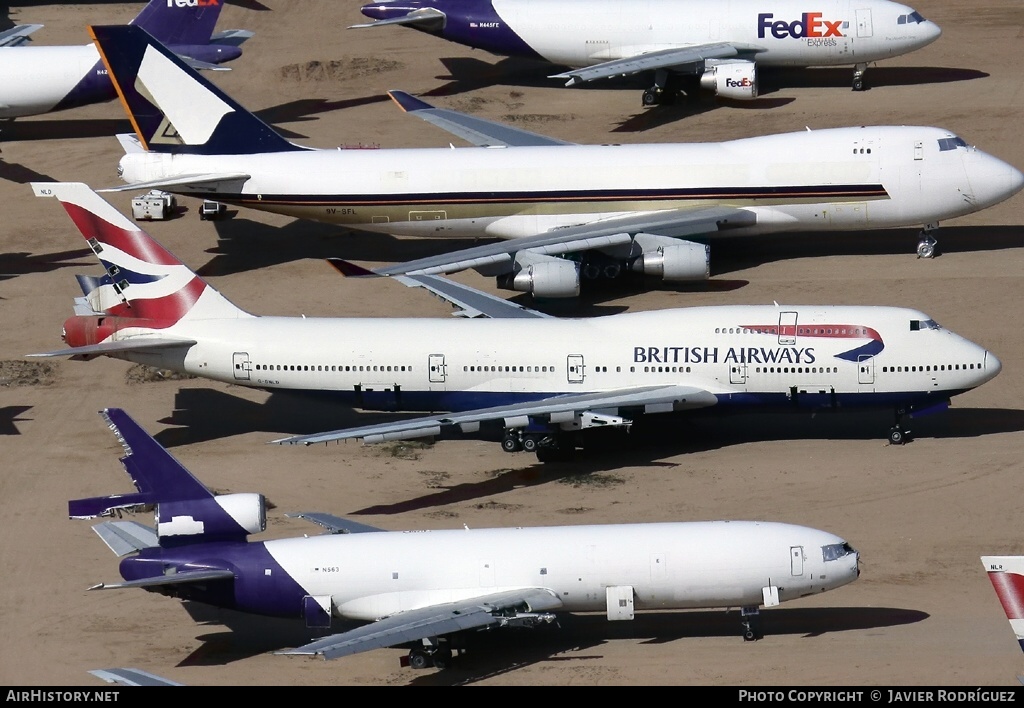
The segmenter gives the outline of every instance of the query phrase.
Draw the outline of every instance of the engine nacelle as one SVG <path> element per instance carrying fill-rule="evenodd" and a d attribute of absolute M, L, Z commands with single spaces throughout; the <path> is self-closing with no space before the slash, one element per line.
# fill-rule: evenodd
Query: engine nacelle
<path fill-rule="evenodd" d="M 266 502 L 263 494 L 251 493 L 236 493 L 198 500 L 194 499 L 159 503 L 157 507 L 156 529 L 159 538 L 176 537 L 202 537 L 206 539 L 234 539 L 264 531 L 266 527 Z"/>
<path fill-rule="evenodd" d="M 744 100 L 752 100 L 757 98 L 758 92 L 756 66 L 753 62 L 740 60 L 722 62 L 708 63 L 700 79 L 700 84 L 703 89 L 714 91 L 716 95 L 731 99 Z"/>
<path fill-rule="evenodd" d="M 576 262 L 523 251 L 515 256 L 515 272 L 498 277 L 498 286 L 520 292 L 530 293 L 539 298 L 565 298 L 578 297 L 580 290 L 580 266 Z"/>
<path fill-rule="evenodd" d="M 658 276 L 668 282 L 682 282 L 706 280 L 710 277 L 710 249 L 709 245 L 647 234 L 638 234 L 635 238 L 635 243 L 643 249 L 642 255 L 633 262 L 632 269 L 647 275 Z"/>

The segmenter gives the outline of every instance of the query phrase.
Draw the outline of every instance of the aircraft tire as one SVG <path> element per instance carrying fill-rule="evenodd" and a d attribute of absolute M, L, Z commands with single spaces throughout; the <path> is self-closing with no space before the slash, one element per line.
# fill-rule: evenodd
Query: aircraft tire
<path fill-rule="evenodd" d="M 519 451 L 521 448 L 521 444 L 518 438 L 514 435 L 509 434 L 504 437 L 501 443 L 502 449 L 506 452 L 511 453 Z"/>
<path fill-rule="evenodd" d="M 409 655 L 409 666 L 414 669 L 419 670 L 429 668 L 432 663 L 429 656 L 423 650 L 412 650 Z"/>
<path fill-rule="evenodd" d="M 531 436 L 524 436 L 522 443 L 522 449 L 527 452 L 536 452 L 538 448 L 538 441 L 535 437 Z"/>
<path fill-rule="evenodd" d="M 657 105 L 658 101 L 657 94 L 652 90 L 649 89 L 643 92 L 642 99 L 642 105 L 646 107 Z"/>
<path fill-rule="evenodd" d="M 904 432 L 899 428 L 895 427 L 890 430 L 889 435 L 889 440 L 890 444 L 895 445 L 901 445 L 905 443 L 905 437 Z"/>

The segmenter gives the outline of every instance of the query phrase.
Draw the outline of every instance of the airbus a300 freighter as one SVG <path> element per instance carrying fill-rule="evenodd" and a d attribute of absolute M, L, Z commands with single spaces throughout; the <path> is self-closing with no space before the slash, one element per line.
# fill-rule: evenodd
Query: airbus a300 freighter
<path fill-rule="evenodd" d="M 643 72 L 653 75 L 653 85 L 643 93 L 643 105 L 671 102 L 682 88 L 691 94 L 699 86 L 726 98 L 750 101 L 758 96 L 758 68 L 765 66 L 823 67 L 853 65 L 852 89 L 864 90 L 864 74 L 870 63 L 912 52 L 929 44 L 942 35 L 939 27 L 908 6 L 886 0 L 822 0 L 810 3 L 805 0 L 547 0 L 543 4 L 530 0 L 381 0 L 362 6 L 361 12 L 376 21 L 355 28 L 399 24 L 498 55 L 533 58 L 573 68 L 556 76 L 570 85 Z"/>
<path fill-rule="evenodd" d="M 38 355 L 86 358 L 105 355 L 243 386 L 330 396 L 360 408 L 408 411 L 447 411 L 451 413 L 290 439 L 282 442 L 312 442 L 352 438 L 375 441 L 449 434 L 494 433 L 508 452 L 524 449 L 552 458 L 575 449 L 579 436 L 593 429 L 628 428 L 638 415 L 701 410 L 801 410 L 876 407 L 896 412 L 891 442 L 904 442 L 903 419 L 909 413 L 944 408 L 952 397 L 996 377 L 1002 365 L 991 352 L 945 329 L 921 311 L 896 307 L 758 305 L 701 307 L 620 314 L 588 319 L 556 319 L 435 276 L 405 278 L 410 284 L 425 287 L 462 308 L 463 319 L 255 317 L 234 305 L 87 186 L 74 183 L 34 183 L 36 196 L 58 198 L 106 270 L 102 277 L 78 276 L 83 295 L 61 333 L 69 348 Z"/>
<path fill-rule="evenodd" d="M 632 620 L 635 611 L 707 608 L 743 608 L 744 638 L 756 639 L 758 609 L 827 591 L 853 582 L 859 575 L 859 555 L 844 539 L 827 532 L 791 524 L 749 521 L 719 521 L 389 532 L 322 513 L 295 513 L 327 528 L 328 534 L 255 542 L 246 538 L 266 529 L 267 509 L 263 495 L 247 493 L 214 495 L 121 409 L 108 409 L 102 413 L 126 451 L 121 461 L 138 492 L 68 502 L 71 518 L 89 518 L 156 506 L 155 528 L 124 520 L 102 522 L 93 529 L 122 560 L 119 568 L 124 582 L 96 585 L 93 589 L 136 588 L 250 613 L 306 619 L 307 626 L 327 631 L 333 617 L 368 622 L 361 627 L 328 636 L 284 653 L 339 657 L 382 647 L 401 646 L 410 648 L 406 663 L 416 668 L 445 667 L 467 633 L 505 627 L 529 627 L 552 622 L 560 612 L 603 612 L 609 620 Z"/>
<path fill-rule="evenodd" d="M 710 239 L 782 231 L 840 231 L 926 225 L 917 254 L 932 256 L 938 222 L 982 210 L 1015 194 L 1024 184 L 1022 172 L 940 128 L 879 126 L 796 132 L 717 143 L 578 146 L 430 106 L 404 93 L 391 94 L 408 111 L 487 148 L 312 150 L 288 142 L 136 27 L 93 27 L 92 32 L 134 124 L 138 138 L 121 137 L 128 151 L 117 168 L 128 189 L 156 188 L 252 208 L 390 234 L 436 237 L 497 237 L 507 240 L 380 269 L 381 274 L 439 274 L 470 268 L 498 277 L 499 286 L 548 298 L 577 296 L 581 277 L 614 277 L 626 268 L 671 282 L 702 280 L 710 276 Z"/>
<path fill-rule="evenodd" d="M 28 35 L 43 25 L 29 25 L 7 31 L 6 42 L 0 44 L 0 120 L 59 111 L 112 100 L 118 97 L 93 43 L 71 46 L 31 46 L 27 44 Z M 227 30 L 213 34 L 220 14 L 222 0 L 151 0 L 131 24 L 147 31 L 196 68 L 212 69 L 241 55 L 241 45 L 254 34 L 244 30 Z"/>

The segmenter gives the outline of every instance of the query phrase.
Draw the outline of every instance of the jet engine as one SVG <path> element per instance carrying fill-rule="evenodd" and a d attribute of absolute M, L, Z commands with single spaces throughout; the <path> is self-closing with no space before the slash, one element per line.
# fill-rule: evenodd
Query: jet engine
<path fill-rule="evenodd" d="M 202 499 L 189 499 L 178 501 L 162 502 L 157 505 L 156 528 L 158 536 L 162 538 L 177 536 L 192 537 L 201 536 L 209 540 L 220 538 L 230 538 L 259 533 L 266 529 L 266 500 L 262 494 L 252 493 L 237 493 Z"/>
<path fill-rule="evenodd" d="M 754 62 L 739 60 L 712 63 L 708 62 L 700 78 L 700 87 L 706 90 L 714 91 L 716 95 L 731 99 L 744 100 L 751 100 L 756 99 L 758 94 L 756 68 Z"/>
<path fill-rule="evenodd" d="M 651 234 L 637 234 L 633 242 L 642 249 L 642 254 L 633 261 L 631 266 L 632 270 L 648 275 L 658 276 L 668 282 L 681 282 L 707 280 L 710 276 L 710 249 L 708 245 Z"/>
<path fill-rule="evenodd" d="M 524 251 L 516 254 L 513 272 L 499 277 L 497 283 L 499 287 L 516 291 L 530 293 L 539 298 L 567 298 L 578 297 L 580 290 L 580 266 L 577 262 Z"/>

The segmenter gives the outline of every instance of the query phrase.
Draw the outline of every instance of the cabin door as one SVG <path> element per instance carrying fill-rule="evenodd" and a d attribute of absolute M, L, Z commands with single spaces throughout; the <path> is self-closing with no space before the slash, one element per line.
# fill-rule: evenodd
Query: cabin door
<path fill-rule="evenodd" d="M 248 353 L 242 352 L 237 352 L 233 354 L 233 372 L 235 380 L 250 380 L 251 362 Z"/>
<path fill-rule="evenodd" d="M 858 380 L 860 384 L 874 384 L 874 356 L 862 355 L 858 357 Z"/>
<path fill-rule="evenodd" d="M 856 10 L 857 38 L 869 38 L 873 36 L 873 29 L 871 12 L 870 8 Z"/>
<path fill-rule="evenodd" d="M 792 346 L 796 344 L 797 340 L 797 320 L 798 312 L 781 312 L 779 318 L 778 341 L 779 345 L 788 346 Z"/>
<path fill-rule="evenodd" d="M 804 550 L 802 546 L 791 547 L 791 575 L 795 577 L 803 576 L 804 570 Z"/>
<path fill-rule="evenodd" d="M 567 359 L 567 379 L 569 383 L 582 383 L 585 378 L 585 372 L 584 357 L 581 355 L 569 355 Z"/>
<path fill-rule="evenodd" d="M 432 354 L 428 356 L 429 383 L 444 383 L 446 380 L 446 366 L 443 354 Z"/>

